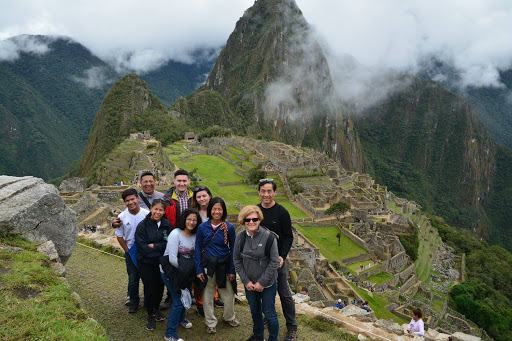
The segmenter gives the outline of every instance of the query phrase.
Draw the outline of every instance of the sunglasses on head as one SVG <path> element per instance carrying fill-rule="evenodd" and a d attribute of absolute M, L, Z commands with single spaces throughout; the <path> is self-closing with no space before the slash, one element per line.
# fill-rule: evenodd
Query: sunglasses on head
<path fill-rule="evenodd" d="M 197 187 L 193 189 L 193 192 L 197 192 L 200 191 L 205 190 L 208 188 L 205 186 L 199 186 L 201 187 Z"/>
<path fill-rule="evenodd" d="M 253 221 L 251 222 L 255 222 L 259 221 L 259 218 L 244 218 L 244 222 L 247 223 Z"/>
<path fill-rule="evenodd" d="M 265 179 L 260 179 L 259 182 L 261 183 L 268 182 L 272 182 L 275 180 L 272 178 L 263 178 Z"/>

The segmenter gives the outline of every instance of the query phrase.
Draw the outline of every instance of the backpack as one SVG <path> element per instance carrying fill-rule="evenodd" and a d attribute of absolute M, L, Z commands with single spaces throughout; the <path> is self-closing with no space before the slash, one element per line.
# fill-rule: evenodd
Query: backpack
<path fill-rule="evenodd" d="M 266 230 L 270 232 L 265 245 L 265 257 L 266 259 L 270 259 L 270 253 L 273 243 L 274 239 L 276 239 L 276 237 L 274 233 L 269 230 L 265 228 Z M 244 231 L 242 231 L 241 236 L 239 247 L 240 255 L 241 253 L 242 255 L 245 244 L 247 236 L 247 233 Z"/>

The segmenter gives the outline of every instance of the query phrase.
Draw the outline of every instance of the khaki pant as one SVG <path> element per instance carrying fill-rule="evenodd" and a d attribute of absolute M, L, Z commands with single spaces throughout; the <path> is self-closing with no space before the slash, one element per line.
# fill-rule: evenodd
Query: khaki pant
<path fill-rule="evenodd" d="M 205 322 L 208 327 L 216 327 L 217 323 L 217 320 L 214 314 L 214 298 L 216 283 L 216 274 L 212 277 L 208 277 L 208 281 L 203 293 L 203 306 L 205 317 Z M 226 321 L 230 321 L 235 319 L 234 304 L 234 293 L 231 285 L 228 279 L 226 279 L 226 288 L 218 288 L 218 291 L 224 303 L 223 319 Z"/>

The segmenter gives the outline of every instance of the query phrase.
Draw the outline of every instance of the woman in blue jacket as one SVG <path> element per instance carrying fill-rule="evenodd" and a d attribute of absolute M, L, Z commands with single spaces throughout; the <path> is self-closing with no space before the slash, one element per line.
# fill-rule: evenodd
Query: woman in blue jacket
<path fill-rule="evenodd" d="M 155 321 L 161 321 L 165 320 L 159 310 L 159 305 L 163 295 L 163 289 L 164 285 L 160 274 L 159 259 L 164 253 L 167 244 L 166 240 L 172 229 L 172 225 L 165 217 L 165 205 L 162 199 L 154 199 L 150 212 L 146 218 L 138 224 L 135 234 L 135 241 L 137 249 L 136 257 L 138 265 L 139 272 L 144 285 L 144 296 L 148 314 L 146 330 L 155 330 Z"/>
<path fill-rule="evenodd" d="M 227 213 L 226 206 L 224 200 L 216 196 L 210 200 L 207 210 L 208 220 L 200 225 L 196 234 L 195 256 L 196 272 L 198 278 L 205 286 L 203 294 L 203 305 L 205 320 L 207 327 L 207 333 L 212 334 L 216 333 L 217 318 L 214 315 L 213 299 L 215 291 L 215 283 L 218 287 L 218 291 L 224 302 L 223 318 L 230 326 L 235 327 L 239 326 L 239 321 L 235 318 L 234 305 L 234 291 L 231 283 L 235 281 L 235 272 L 233 260 L 233 250 L 235 239 L 235 230 L 233 225 L 226 221 Z"/>

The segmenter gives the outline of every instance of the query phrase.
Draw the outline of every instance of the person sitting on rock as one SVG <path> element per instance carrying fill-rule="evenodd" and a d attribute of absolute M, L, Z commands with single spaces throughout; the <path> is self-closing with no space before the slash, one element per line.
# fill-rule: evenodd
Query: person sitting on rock
<path fill-rule="evenodd" d="M 335 308 L 340 309 L 344 308 L 344 306 L 341 299 L 338 299 L 337 304 L 336 302 Z"/>
<path fill-rule="evenodd" d="M 363 303 L 362 304 L 360 308 L 368 312 L 371 312 L 371 310 L 369 306 L 369 302 L 367 301 L 366 301 Z"/>
<path fill-rule="evenodd" d="M 422 320 L 422 312 L 420 309 L 416 308 L 411 312 L 413 312 L 413 316 L 410 323 L 409 324 L 407 331 L 409 334 L 413 334 L 419 336 L 424 337 L 424 323 Z"/>

